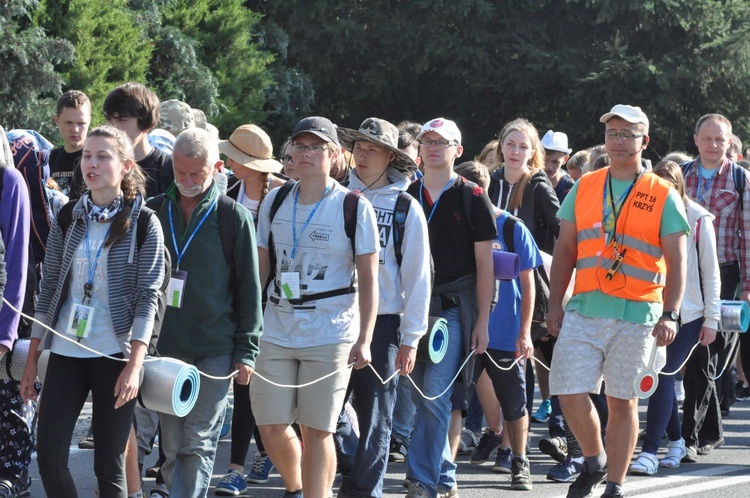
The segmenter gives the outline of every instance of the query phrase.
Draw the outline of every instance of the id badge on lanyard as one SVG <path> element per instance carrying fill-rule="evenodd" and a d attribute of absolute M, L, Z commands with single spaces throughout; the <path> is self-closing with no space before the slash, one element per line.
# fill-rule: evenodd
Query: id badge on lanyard
<path fill-rule="evenodd" d="M 79 339 L 88 339 L 90 336 L 96 310 L 96 308 L 82 304 L 74 303 L 72 311 L 65 330 L 66 334 L 71 335 Z"/>
<path fill-rule="evenodd" d="M 185 271 L 173 269 L 167 292 L 168 302 L 168 306 L 180 309 L 182 308 L 182 304 L 187 277 L 187 272 Z"/>

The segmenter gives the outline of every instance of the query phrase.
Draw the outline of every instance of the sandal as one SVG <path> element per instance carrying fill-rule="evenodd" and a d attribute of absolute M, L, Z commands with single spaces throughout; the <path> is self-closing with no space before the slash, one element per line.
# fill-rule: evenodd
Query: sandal
<path fill-rule="evenodd" d="M 677 441 L 671 441 L 668 443 L 666 456 L 659 460 L 659 466 L 667 468 L 676 468 L 680 467 L 681 461 L 687 454 L 687 450 L 684 439 L 681 439 Z"/>
<path fill-rule="evenodd" d="M 658 461 L 655 455 L 650 453 L 642 452 L 635 461 L 630 465 L 629 472 L 634 475 L 655 475 L 658 471 Z"/>

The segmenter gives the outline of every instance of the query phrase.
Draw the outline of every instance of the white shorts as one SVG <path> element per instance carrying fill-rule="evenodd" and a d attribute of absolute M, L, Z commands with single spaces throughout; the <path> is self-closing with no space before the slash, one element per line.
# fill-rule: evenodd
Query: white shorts
<path fill-rule="evenodd" d="M 605 381 L 605 395 L 626 400 L 635 398 L 633 383 L 638 374 L 646 367 L 655 339 L 652 335 L 653 327 L 624 321 L 605 318 L 591 318 L 585 317 L 574 311 L 568 311 L 565 315 L 559 336 L 555 346 L 549 381 L 551 395 L 559 395 L 585 393 L 599 393 L 601 386 L 601 381 Z M 660 348 L 655 367 L 658 372 L 665 363 L 665 348 Z"/>

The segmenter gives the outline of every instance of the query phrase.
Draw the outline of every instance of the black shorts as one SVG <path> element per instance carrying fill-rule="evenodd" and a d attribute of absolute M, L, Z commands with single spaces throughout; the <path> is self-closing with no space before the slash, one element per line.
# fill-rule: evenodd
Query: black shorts
<path fill-rule="evenodd" d="M 506 368 L 515 360 L 515 352 L 511 352 L 492 349 L 487 349 L 486 353 L 476 357 L 474 376 L 475 382 L 485 369 L 492 382 L 495 393 L 500 403 L 503 414 L 503 419 L 510 422 L 518 420 L 526 415 L 526 387 L 524 366 L 526 362 L 515 364 L 508 370 L 503 370 L 495 366 L 486 355 L 490 355 L 499 366 Z"/>

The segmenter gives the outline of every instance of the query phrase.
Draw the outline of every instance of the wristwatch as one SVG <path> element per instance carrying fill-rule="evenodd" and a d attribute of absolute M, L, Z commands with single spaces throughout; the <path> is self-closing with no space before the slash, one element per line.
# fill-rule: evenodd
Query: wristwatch
<path fill-rule="evenodd" d="M 661 315 L 661 319 L 664 319 L 669 320 L 674 322 L 678 322 L 679 318 L 679 314 L 675 311 L 666 311 Z"/>

